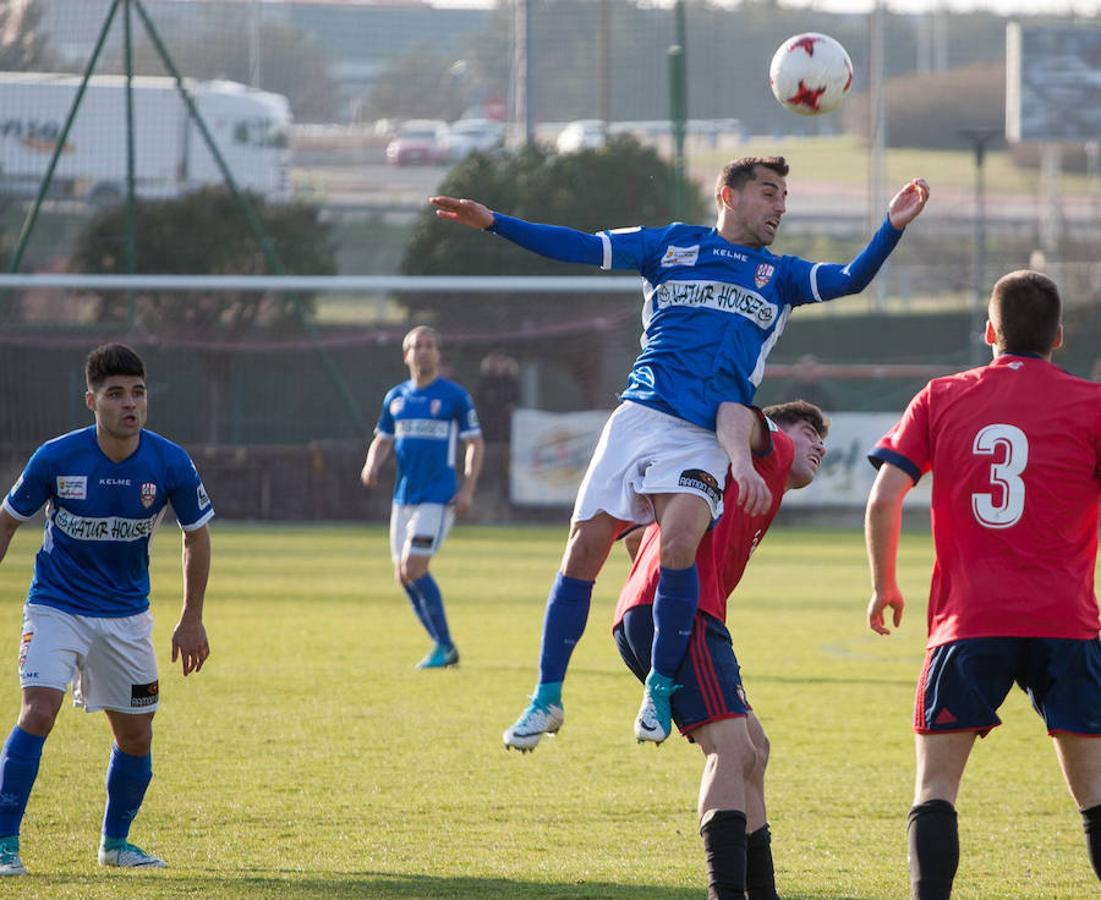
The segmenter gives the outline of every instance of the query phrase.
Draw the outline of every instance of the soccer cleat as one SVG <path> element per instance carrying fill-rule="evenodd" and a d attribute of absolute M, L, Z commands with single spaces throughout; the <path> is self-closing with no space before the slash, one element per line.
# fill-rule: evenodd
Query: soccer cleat
<path fill-rule="evenodd" d="M 147 853 L 139 847 L 119 838 L 104 838 L 98 852 L 98 861 L 100 866 L 106 866 L 128 868 L 166 868 L 168 864 L 164 860 Z"/>
<path fill-rule="evenodd" d="M 669 736 L 672 730 L 671 703 L 671 696 L 680 686 L 671 679 L 651 670 L 646 680 L 643 699 L 634 727 L 635 736 L 640 743 L 648 741 L 660 744 Z"/>
<path fill-rule="evenodd" d="M 19 854 L 19 838 L 17 835 L 0 838 L 0 876 L 18 876 L 26 874 L 26 869 L 21 861 Z"/>
<path fill-rule="evenodd" d="M 455 646 L 447 647 L 438 643 L 429 654 L 416 665 L 416 669 L 434 669 L 451 667 L 457 665 L 459 661 L 459 654 Z"/>
<path fill-rule="evenodd" d="M 564 721 L 564 710 L 562 706 L 554 704 L 543 705 L 532 698 L 532 701 L 526 708 L 515 723 L 503 733 L 503 741 L 506 749 L 517 749 L 524 753 L 534 749 L 544 734 L 553 735 L 557 733 Z"/>

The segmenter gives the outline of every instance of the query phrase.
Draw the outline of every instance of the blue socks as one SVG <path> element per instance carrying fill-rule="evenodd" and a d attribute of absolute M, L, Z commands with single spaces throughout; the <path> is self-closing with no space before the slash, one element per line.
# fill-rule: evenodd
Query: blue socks
<path fill-rule="evenodd" d="M 38 772 L 45 738 L 29 734 L 16 726 L 7 738 L 0 756 L 0 836 L 5 837 L 18 835 L 27 803 Z"/>
<path fill-rule="evenodd" d="M 107 800 L 103 824 L 103 839 L 126 839 L 129 829 L 140 808 L 147 788 L 152 778 L 151 755 L 135 756 L 124 753 L 114 745 L 106 776 Z"/>
<path fill-rule="evenodd" d="M 655 630 L 651 663 L 653 670 L 668 678 L 673 678 L 686 653 L 698 604 L 699 582 L 695 564 L 685 569 L 660 568 L 660 575 L 653 606 L 653 617 Z"/>
<path fill-rule="evenodd" d="M 594 582 L 573 578 L 559 572 L 550 591 L 544 621 L 539 669 L 539 685 L 558 685 L 560 703 L 561 683 L 564 679 L 571 655 L 586 626 Z"/>
<path fill-rule="evenodd" d="M 413 610 L 418 620 L 431 638 L 435 641 L 436 637 L 432 627 L 431 621 L 423 604 L 420 594 L 413 588 L 411 583 L 403 583 L 402 586 L 410 601 Z"/>
<path fill-rule="evenodd" d="M 414 595 L 418 598 L 420 608 L 423 612 L 422 622 L 431 637 L 439 644 L 447 648 L 453 647 L 439 587 L 429 572 L 420 578 L 406 585 L 406 590 L 410 593 L 411 599 Z M 418 608 L 415 602 L 414 609 Z"/>

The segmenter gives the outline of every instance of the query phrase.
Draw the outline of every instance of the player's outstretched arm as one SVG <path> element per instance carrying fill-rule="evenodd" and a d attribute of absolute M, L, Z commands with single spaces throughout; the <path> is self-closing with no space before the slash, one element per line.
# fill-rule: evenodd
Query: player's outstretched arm
<path fill-rule="evenodd" d="M 439 195 L 428 198 L 429 202 L 436 207 L 436 215 L 442 219 L 475 228 L 484 230 L 494 223 L 494 213 L 482 204 L 470 199 L 462 199 Z"/>
<path fill-rule="evenodd" d="M 888 607 L 893 610 L 893 626 L 898 628 L 902 619 L 904 600 L 897 584 L 896 572 L 897 554 L 901 525 L 901 512 L 903 499 L 913 485 L 911 475 L 885 461 L 881 466 L 867 502 L 865 521 L 865 537 L 873 591 L 867 610 L 868 625 L 875 632 L 886 635 L 891 633 L 885 625 L 885 612 Z"/>
<path fill-rule="evenodd" d="M 209 529 L 205 526 L 183 533 L 183 570 L 184 596 L 181 614 L 172 636 L 172 662 L 182 658 L 182 670 L 185 677 L 193 671 L 198 672 L 210 654 L 208 639 L 202 619 L 205 591 L 208 581 L 211 558 L 211 543 Z"/>
<path fill-rule="evenodd" d="M 902 230 L 922 212 L 929 198 L 930 191 L 928 183 L 923 178 L 917 178 L 907 183 L 892 199 L 889 205 L 888 217 L 892 227 Z"/>
<path fill-rule="evenodd" d="M 476 201 L 439 196 L 429 198 L 440 218 L 492 232 L 527 250 L 557 261 L 600 266 L 605 264 L 605 243 L 599 236 L 568 227 L 536 223 L 494 212 Z"/>
<path fill-rule="evenodd" d="M 763 452 L 768 447 L 768 433 L 757 410 L 738 403 L 725 402 L 720 405 L 717 415 L 716 434 L 719 442 L 731 460 L 731 476 L 737 485 L 737 504 L 749 515 L 761 515 L 767 512 L 772 504 L 772 496 L 764 480 L 753 465 L 753 452 Z"/>

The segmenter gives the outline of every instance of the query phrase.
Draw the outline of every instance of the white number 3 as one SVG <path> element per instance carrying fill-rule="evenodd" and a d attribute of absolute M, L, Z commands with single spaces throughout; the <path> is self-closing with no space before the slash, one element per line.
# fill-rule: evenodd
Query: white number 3
<path fill-rule="evenodd" d="M 1025 485 L 1020 476 L 1026 467 L 1029 453 L 1028 440 L 1024 432 L 1010 424 L 992 424 L 981 429 L 975 436 L 972 453 L 979 455 L 992 456 L 1001 449 L 1004 454 L 1002 461 L 992 463 L 990 467 L 990 482 L 999 491 L 990 493 L 973 493 L 971 497 L 973 513 L 981 525 L 994 529 L 1008 528 L 1016 524 L 1023 514 L 1025 502 Z"/>

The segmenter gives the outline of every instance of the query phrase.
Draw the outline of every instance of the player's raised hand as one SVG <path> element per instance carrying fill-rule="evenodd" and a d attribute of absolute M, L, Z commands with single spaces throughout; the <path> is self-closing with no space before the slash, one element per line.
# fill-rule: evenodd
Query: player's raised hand
<path fill-rule="evenodd" d="M 878 634 L 887 635 L 891 633 L 889 629 L 885 627 L 884 615 L 886 608 L 890 607 L 893 611 L 892 621 L 895 628 L 899 627 L 902 619 L 904 604 L 904 600 L 897 586 L 883 591 L 874 591 L 868 605 L 867 615 L 869 627 Z"/>
<path fill-rule="evenodd" d="M 435 196 L 428 198 L 431 204 L 436 207 L 436 215 L 443 219 L 483 230 L 493 224 L 494 218 L 492 211 L 482 204 L 469 199 L 461 199 L 444 196 Z"/>
<path fill-rule="evenodd" d="M 928 183 L 924 179 L 918 178 L 907 183 L 891 200 L 888 215 L 892 226 L 897 229 L 903 229 L 921 213 L 928 200 L 930 191 Z"/>
<path fill-rule="evenodd" d="M 172 663 L 176 662 L 178 658 L 182 658 L 182 669 L 185 677 L 193 671 L 198 672 L 210 654 L 210 649 L 205 629 L 201 622 L 186 621 L 182 618 L 174 629 L 172 637 Z"/>

